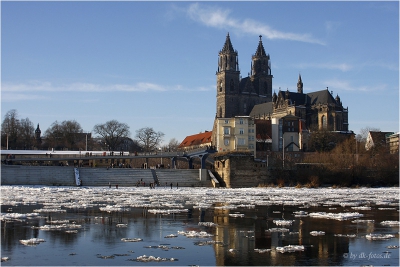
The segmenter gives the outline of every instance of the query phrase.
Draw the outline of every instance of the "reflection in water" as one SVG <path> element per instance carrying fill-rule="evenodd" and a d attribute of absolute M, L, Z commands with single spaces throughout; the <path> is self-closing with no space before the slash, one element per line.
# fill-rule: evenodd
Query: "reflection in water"
<path fill-rule="evenodd" d="M 235 206 L 227 202 L 216 202 L 210 207 L 196 207 L 192 204 L 184 204 L 185 212 L 165 214 L 148 212 L 147 207 L 133 207 L 116 211 L 101 211 L 97 205 L 87 208 L 66 208 L 66 213 L 52 212 L 41 212 L 37 217 L 17 219 L 2 219 L 1 250 L 2 256 L 10 257 L 9 261 L 2 262 L 2 265 L 96 265 L 100 266 L 115 265 L 143 265 L 135 260 L 142 255 L 179 259 L 175 261 L 151 262 L 152 265 L 171 265 L 264 266 L 323 265 L 327 266 L 350 265 L 397 265 L 399 260 L 399 249 L 392 249 L 387 253 L 387 246 L 399 244 L 398 224 L 381 224 L 382 221 L 398 221 L 398 208 L 382 205 L 371 205 L 370 209 L 358 210 L 364 215 L 358 219 L 340 220 L 310 217 L 306 214 L 318 212 L 335 213 L 353 212 L 350 206 L 332 205 L 304 206 L 294 205 L 276 205 Z M 1 205 L 2 213 L 17 213 L 26 214 L 42 208 L 44 204 L 24 205 Z M 41 230 L 44 225 L 64 225 L 79 225 L 75 232 L 63 230 Z M 387 240 L 371 241 L 364 237 L 370 233 L 394 234 L 395 238 Z M 305 250 L 281 254 L 276 248 L 290 245 L 303 245 Z M 40 238 L 46 240 L 35 247 L 26 247 L 18 241 L 31 238 Z M 213 237 L 188 237 L 178 233 L 181 231 L 205 231 Z M 311 236 L 311 231 L 324 231 L 324 235 Z M 137 238 L 143 239 L 137 242 L 124 242 L 123 240 Z M 293 222 L 278 226 L 277 221 Z"/>

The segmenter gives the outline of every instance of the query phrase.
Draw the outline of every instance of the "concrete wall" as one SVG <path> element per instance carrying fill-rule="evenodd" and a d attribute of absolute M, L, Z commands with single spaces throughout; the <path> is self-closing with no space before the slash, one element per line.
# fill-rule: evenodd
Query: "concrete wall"
<path fill-rule="evenodd" d="M 1 165 L 1 185 L 60 185 L 71 186 L 75 185 L 75 180 L 74 171 L 73 167 L 46 166 L 32 166 L 10 165 Z"/>
<path fill-rule="evenodd" d="M 220 177 L 225 181 L 226 187 L 231 188 L 256 187 L 260 185 L 264 185 L 270 182 L 266 165 L 267 164 L 260 161 L 256 161 L 253 156 L 249 155 L 225 154 L 227 155 L 216 156 L 214 166 Z"/>
<path fill-rule="evenodd" d="M 11 165 L 1 165 L 1 185 L 36 185 L 59 186 L 76 186 L 74 171 L 74 167 L 46 166 L 33 166 Z M 136 186 L 138 182 L 147 186 L 151 183 L 155 182 L 153 175 L 150 169 L 119 168 L 79 168 L 80 176 L 83 186 L 103 186 L 107 187 L 110 183 L 112 187 L 119 186 Z M 179 187 L 200 186 L 208 187 L 212 185 L 210 180 L 200 181 L 199 173 L 199 169 L 169 169 L 157 169 L 156 173 L 161 186 L 165 186 L 165 183 L 173 183 L 174 187 L 179 182 Z"/>

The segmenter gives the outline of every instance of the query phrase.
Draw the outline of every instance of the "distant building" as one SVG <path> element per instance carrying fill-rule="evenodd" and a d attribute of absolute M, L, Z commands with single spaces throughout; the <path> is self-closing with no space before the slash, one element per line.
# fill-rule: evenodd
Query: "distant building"
<path fill-rule="evenodd" d="M 252 152 L 255 156 L 256 148 L 256 127 L 253 119 L 249 116 L 236 116 L 232 118 L 216 118 L 215 123 L 213 131 L 213 136 L 215 140 L 212 145 L 215 145 L 218 152 L 237 151 L 247 151 Z"/>
<path fill-rule="evenodd" d="M 373 148 L 385 147 L 389 148 L 389 146 L 387 144 L 387 137 L 395 133 L 391 132 L 387 132 L 375 131 L 370 131 L 368 134 L 365 145 L 365 148 L 367 151 L 372 149 Z"/>
<path fill-rule="evenodd" d="M 211 139 L 212 132 L 210 131 L 205 131 L 204 133 L 194 134 L 196 135 L 187 136 L 181 143 L 178 147 L 178 150 L 182 151 L 183 150 L 190 150 L 213 145 L 212 144 Z"/>
<path fill-rule="evenodd" d="M 388 134 L 386 137 L 386 143 L 389 144 L 389 149 L 391 154 L 394 154 L 399 153 L 399 132 L 391 134 Z"/>

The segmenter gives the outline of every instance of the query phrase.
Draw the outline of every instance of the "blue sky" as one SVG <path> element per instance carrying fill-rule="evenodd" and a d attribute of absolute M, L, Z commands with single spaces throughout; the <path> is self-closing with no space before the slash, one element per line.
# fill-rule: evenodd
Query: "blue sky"
<path fill-rule="evenodd" d="M 114 119 L 129 124 L 132 138 L 137 130 L 146 126 L 165 133 L 164 144 L 172 138 L 182 141 L 186 136 L 212 129 L 216 108 L 216 76 L 218 55 L 229 32 L 233 46 L 238 52 L 241 74 L 244 78 L 250 71 L 251 57 L 255 52 L 261 35 L 266 52 L 270 54 L 273 74 L 273 91 L 286 90 L 295 91 L 299 72 L 302 76 L 305 93 L 329 88 L 335 96 L 339 95 L 344 106 L 349 108 L 349 128 L 357 133 L 364 127 L 378 128 L 382 131 L 399 131 L 399 2 L 158 2 L 7 2 L 1 1 L 1 105 L 2 121 L 7 110 L 16 109 L 20 118 L 28 118 L 44 132 L 54 121 L 77 120 L 85 131 L 91 132 L 94 125 Z"/>

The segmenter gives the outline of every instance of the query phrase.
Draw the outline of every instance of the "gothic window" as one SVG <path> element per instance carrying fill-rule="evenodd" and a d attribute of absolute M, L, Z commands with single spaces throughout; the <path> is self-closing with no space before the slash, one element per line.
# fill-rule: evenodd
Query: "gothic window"
<path fill-rule="evenodd" d="M 223 84 L 221 81 L 220 84 L 219 91 L 222 92 L 223 90 Z"/>
<path fill-rule="evenodd" d="M 248 113 L 247 112 L 247 107 L 246 103 L 244 103 L 243 108 L 244 114 Z"/>
<path fill-rule="evenodd" d="M 327 129 L 327 120 L 325 115 L 324 114 L 321 118 L 322 122 L 322 127 L 323 129 Z"/>
<path fill-rule="evenodd" d="M 226 55 L 225 58 L 225 68 L 227 68 L 228 61 Z"/>
<path fill-rule="evenodd" d="M 230 91 L 234 91 L 234 83 L 232 78 L 230 81 Z"/>
<path fill-rule="evenodd" d="M 222 117 L 222 107 L 220 105 L 219 112 L 219 117 Z"/>
<path fill-rule="evenodd" d="M 268 87 L 267 82 L 264 82 L 264 92 L 266 95 L 268 91 Z"/>

